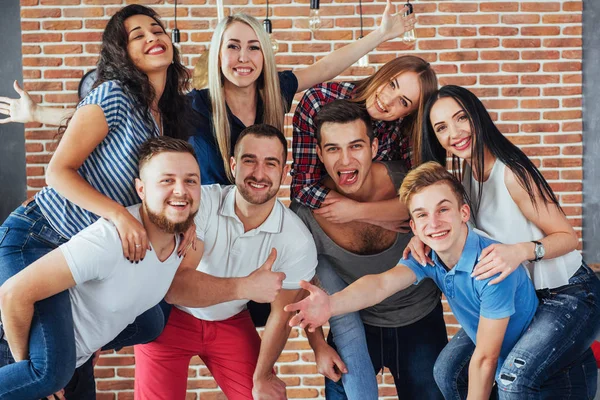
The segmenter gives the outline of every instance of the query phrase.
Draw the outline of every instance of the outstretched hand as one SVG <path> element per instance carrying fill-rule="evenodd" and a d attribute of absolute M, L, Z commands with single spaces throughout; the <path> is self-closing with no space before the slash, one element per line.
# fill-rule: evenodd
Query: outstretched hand
<path fill-rule="evenodd" d="M 28 92 L 21 88 L 15 79 L 13 86 L 20 98 L 17 99 L 0 96 L 0 113 L 8 116 L 9 117 L 0 119 L 0 124 L 4 124 L 12 122 L 25 123 L 34 122 L 34 114 L 37 104 L 32 99 Z"/>
<path fill-rule="evenodd" d="M 314 332 L 315 329 L 325 324 L 331 316 L 330 300 L 328 294 L 316 286 L 302 280 L 299 285 L 309 292 L 309 296 L 298 302 L 290 304 L 284 307 L 284 311 L 289 312 L 297 312 L 289 321 L 289 326 L 298 326 L 303 329 L 306 329 L 310 332 Z"/>
<path fill-rule="evenodd" d="M 416 22 L 416 18 L 414 13 L 404 18 L 404 13 L 408 11 L 408 7 L 403 7 L 398 13 L 394 14 L 392 10 L 396 7 L 392 6 L 391 0 L 387 0 L 386 7 L 384 11 L 379 29 L 384 36 L 385 40 L 389 40 L 400 36 L 414 28 Z"/>

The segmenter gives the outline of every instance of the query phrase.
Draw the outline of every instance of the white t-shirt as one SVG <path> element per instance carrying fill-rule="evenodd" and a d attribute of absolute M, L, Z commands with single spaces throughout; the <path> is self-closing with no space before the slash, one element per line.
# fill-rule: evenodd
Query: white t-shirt
<path fill-rule="evenodd" d="M 505 183 L 505 164 L 497 159 L 487 180 L 481 183 L 473 178 L 471 168 L 466 164 L 463 184 L 468 193 L 471 200 L 476 203 L 478 199 L 479 185 L 483 186 L 477 217 L 472 214 L 472 221 L 476 223 L 476 226 L 492 238 L 503 243 L 511 244 L 542 239 L 545 235 L 536 225 L 526 218 L 512 198 Z M 582 263 L 582 256 L 576 249 L 566 254 L 552 259 L 545 259 L 535 262 L 525 262 L 526 266 L 536 289 L 554 288 L 569 284 L 569 279 L 580 267 Z"/>
<path fill-rule="evenodd" d="M 110 222 L 104 219 L 100 219 L 74 236 L 60 247 L 77 285 L 69 289 L 75 333 L 77 366 L 86 362 L 93 353 L 112 340 L 138 316 L 160 302 L 168 290 L 181 261 L 176 252 L 177 240 L 174 235 L 175 247 L 173 253 L 163 263 L 158 259 L 154 251 L 147 251 L 144 260 L 134 265 L 123 256 L 122 247 L 116 227 Z M 140 222 L 139 204 L 126 208 Z"/>
<path fill-rule="evenodd" d="M 245 232 L 243 225 L 235 213 L 235 186 L 206 185 L 202 187 L 200 210 L 195 219 L 198 237 L 204 241 L 204 253 L 197 270 L 218 277 L 244 277 L 256 270 L 265 262 L 272 248 L 277 249 L 277 257 L 272 270 L 286 273 L 286 278 L 283 283 L 283 289 L 300 289 L 299 281 L 313 279 L 317 262 L 317 252 L 312 236 L 301 220 L 289 209 L 277 200 L 269 216 L 258 228 Z M 215 321 L 225 320 L 244 310 L 248 300 L 236 300 L 202 308 L 176 307 L 200 319 Z"/>

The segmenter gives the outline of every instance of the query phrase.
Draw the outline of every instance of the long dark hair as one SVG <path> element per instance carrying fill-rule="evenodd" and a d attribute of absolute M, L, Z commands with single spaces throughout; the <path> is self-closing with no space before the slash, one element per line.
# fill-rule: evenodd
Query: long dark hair
<path fill-rule="evenodd" d="M 97 77 L 93 89 L 107 81 L 114 80 L 119 82 L 124 92 L 133 100 L 135 109 L 139 112 L 147 126 L 153 126 L 152 117 L 150 107 L 155 99 L 156 94 L 146 74 L 135 67 L 127 52 L 128 34 L 124 25 L 125 20 L 136 15 L 146 15 L 155 20 L 165 32 L 165 28 L 154 9 L 140 5 L 127 5 L 111 17 L 104 31 L 97 69 Z M 186 67 L 182 65 L 178 50 L 173 45 L 173 63 L 168 67 L 166 84 L 158 105 L 162 120 L 165 135 L 181 139 L 187 139 L 191 133 L 190 116 L 190 105 L 185 93 L 188 88 L 190 75 Z"/>
<path fill-rule="evenodd" d="M 481 101 L 471 91 L 458 86 L 448 85 L 439 89 L 435 94 L 430 97 L 425 106 L 423 119 L 421 157 L 423 161 L 435 161 L 447 166 L 447 152 L 438 141 L 430 119 L 431 110 L 436 101 L 442 98 L 453 98 L 464 110 L 469 120 L 472 134 L 471 159 L 471 168 L 479 178 L 484 176 L 484 152 L 486 148 L 493 155 L 510 169 L 515 175 L 519 183 L 528 193 L 533 206 L 537 209 L 537 205 L 535 201 L 536 194 L 540 195 L 545 202 L 554 204 L 564 213 L 555 194 L 541 173 L 524 153 L 501 133 L 495 125 Z M 454 174 L 461 180 L 463 174 L 459 158 L 452 154 L 451 168 Z M 473 204 L 475 208 L 475 216 L 478 212 L 482 194 L 483 185 L 479 185 L 477 202 Z"/>

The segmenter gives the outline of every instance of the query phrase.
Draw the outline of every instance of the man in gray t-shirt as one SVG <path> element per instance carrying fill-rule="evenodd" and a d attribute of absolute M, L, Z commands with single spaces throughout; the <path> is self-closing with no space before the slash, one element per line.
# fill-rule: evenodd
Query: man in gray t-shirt
<path fill-rule="evenodd" d="M 396 293 L 378 304 L 359 312 L 330 319 L 331 333 L 328 340 L 337 350 L 345 365 L 335 361 L 335 357 L 319 333 L 308 335 L 320 370 L 326 377 L 326 398 L 374 399 L 378 397 L 375 374 L 384 367 L 388 367 L 393 375 L 396 386 L 403 399 L 442 399 L 433 378 L 433 366 L 438 355 L 447 342 L 439 291 L 431 280 L 425 280 L 420 284 Z M 329 200 L 345 202 L 359 213 L 361 203 L 381 203 L 382 208 L 388 207 L 390 214 L 397 212 L 397 193 L 406 172 L 400 162 L 372 162 L 377 150 L 377 139 L 373 137 L 372 125 L 366 111 L 356 103 L 342 100 L 327 104 L 318 114 L 316 120 L 317 153 L 329 174 L 323 183 L 332 191 L 328 196 Z M 319 259 L 317 274 L 321 286 L 330 294 L 339 291 L 364 275 L 381 273 L 396 266 L 411 235 L 386 229 L 393 226 L 382 221 L 376 225 L 364 222 L 333 223 L 322 213 L 293 202 L 292 208 L 309 228 L 316 243 Z M 334 363 L 340 369 L 348 372 L 343 374 L 336 370 Z"/>

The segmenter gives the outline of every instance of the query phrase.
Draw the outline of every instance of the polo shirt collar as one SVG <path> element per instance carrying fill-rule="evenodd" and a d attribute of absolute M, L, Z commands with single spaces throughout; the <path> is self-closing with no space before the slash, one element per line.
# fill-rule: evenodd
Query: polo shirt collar
<path fill-rule="evenodd" d="M 271 233 L 280 233 L 283 225 L 283 206 L 277 199 L 271 212 L 267 218 L 260 226 L 253 230 L 256 233 L 262 232 Z M 234 186 L 227 194 L 218 211 L 219 215 L 226 217 L 233 218 L 241 223 L 235 211 L 235 196 L 238 189 Z"/>
<path fill-rule="evenodd" d="M 463 250 L 462 254 L 456 266 L 449 271 L 455 270 L 471 274 L 475 265 L 477 262 L 477 258 L 479 254 L 479 243 L 478 236 L 471 228 L 467 223 L 468 233 Z M 444 265 L 440 258 L 438 257 L 436 252 L 432 250 L 432 260 L 436 265 L 441 267 Z"/>

